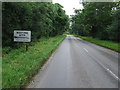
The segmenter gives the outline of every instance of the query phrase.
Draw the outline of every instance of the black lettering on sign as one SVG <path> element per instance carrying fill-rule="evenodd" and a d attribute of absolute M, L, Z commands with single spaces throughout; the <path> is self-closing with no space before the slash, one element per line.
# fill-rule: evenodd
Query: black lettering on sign
<path fill-rule="evenodd" d="M 28 34 L 28 32 L 23 32 L 26 34 Z"/>
<path fill-rule="evenodd" d="M 18 36 L 26 36 L 27 33 L 28 35 L 28 32 L 18 32 L 16 33 L 20 35 Z"/>

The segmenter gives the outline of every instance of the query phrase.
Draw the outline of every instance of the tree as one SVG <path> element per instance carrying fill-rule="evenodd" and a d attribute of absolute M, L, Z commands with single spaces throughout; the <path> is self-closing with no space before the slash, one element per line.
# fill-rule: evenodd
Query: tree
<path fill-rule="evenodd" d="M 64 8 L 59 4 L 53 4 L 49 2 L 43 3 L 45 2 L 40 3 L 36 2 L 4 2 L 3 5 L 2 10 L 3 14 L 2 25 L 3 29 L 2 30 L 3 47 L 8 46 L 14 47 L 13 36 L 13 31 L 16 30 L 31 30 L 32 32 L 32 41 L 36 41 L 40 38 L 43 37 L 47 37 L 59 35 L 63 34 L 64 31 L 69 28 L 69 19 L 65 12 L 62 8 Z"/>
<path fill-rule="evenodd" d="M 117 12 L 113 9 L 116 8 L 119 6 L 117 2 L 103 2 L 105 3 L 101 2 L 91 2 L 87 3 L 83 3 L 84 9 L 80 10 L 75 10 L 75 14 L 76 12 L 75 16 L 72 17 L 72 31 L 75 31 L 76 33 L 77 34 L 87 36 L 92 36 L 93 38 L 97 38 L 107 40 L 111 39 L 110 38 L 110 33 L 107 33 L 111 31 L 109 30 L 111 25 L 113 22 L 114 20 L 114 30 L 117 25 L 117 21 L 115 21 L 114 17 L 116 17 L 120 15 L 114 16 L 113 12 Z M 117 29 L 116 32 L 118 32 Z"/>

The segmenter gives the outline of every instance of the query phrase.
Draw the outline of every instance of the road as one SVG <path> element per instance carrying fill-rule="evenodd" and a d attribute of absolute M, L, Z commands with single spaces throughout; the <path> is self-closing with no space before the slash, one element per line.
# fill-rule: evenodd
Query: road
<path fill-rule="evenodd" d="M 75 37 L 71 35 L 68 35 L 64 41 L 63 41 L 59 47 L 53 54 L 40 71 L 33 79 L 31 83 L 26 87 L 29 88 L 118 88 L 118 84 L 119 80 L 118 75 L 118 53 L 113 51 L 99 46 L 86 41 L 79 38 Z"/>

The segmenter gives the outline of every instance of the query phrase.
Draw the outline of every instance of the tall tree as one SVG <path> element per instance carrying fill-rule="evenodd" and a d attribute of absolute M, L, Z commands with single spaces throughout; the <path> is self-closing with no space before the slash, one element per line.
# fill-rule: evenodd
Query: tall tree
<path fill-rule="evenodd" d="M 76 34 L 88 36 L 92 36 L 93 38 L 106 39 L 110 39 L 109 37 L 111 36 L 107 33 L 110 32 L 110 29 L 108 32 L 108 29 L 105 29 L 109 26 L 107 25 L 111 25 L 113 22 L 114 18 L 113 11 L 115 12 L 117 11 L 113 9 L 116 8 L 118 6 L 119 6 L 117 2 L 111 3 L 113 2 L 91 2 L 89 3 L 83 3 L 84 9 L 80 10 L 75 10 L 75 14 L 76 13 L 74 17 L 73 15 L 72 22 L 72 31 L 75 31 L 76 33 Z M 116 23 L 115 25 L 117 25 Z"/>
<path fill-rule="evenodd" d="M 63 11 L 63 7 L 59 4 L 53 4 L 49 2 L 38 3 L 34 2 L 4 2 L 3 5 L 2 10 L 3 14 L 2 25 L 3 29 L 2 36 L 3 42 L 3 46 L 9 46 L 14 47 L 13 36 L 13 31 L 16 30 L 31 30 L 32 32 L 32 41 L 35 41 L 42 37 L 48 37 L 63 34 L 64 31 L 69 28 L 69 19 L 67 15 L 66 16 L 64 9 Z"/>

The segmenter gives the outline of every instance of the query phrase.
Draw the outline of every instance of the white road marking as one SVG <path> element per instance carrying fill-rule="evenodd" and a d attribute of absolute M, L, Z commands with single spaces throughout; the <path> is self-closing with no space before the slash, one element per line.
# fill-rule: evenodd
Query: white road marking
<path fill-rule="evenodd" d="M 107 72 L 111 74 L 114 78 L 120 82 L 120 78 L 109 69 L 106 67 L 101 63 L 97 61 Z"/>
<path fill-rule="evenodd" d="M 85 48 L 82 48 L 87 52 L 89 51 Z"/>
<path fill-rule="evenodd" d="M 103 64 L 99 63 L 102 67 L 110 73 L 116 80 L 120 81 L 119 77 L 113 73 L 110 69 L 106 68 Z"/>
<path fill-rule="evenodd" d="M 119 81 L 120 81 L 120 78 L 109 69 L 105 67 L 105 66 L 100 63 L 99 63 L 102 67 L 108 71 L 113 77 Z M 89 51 L 85 48 L 82 48 L 87 52 Z M 75 39 L 75 38 L 74 37 L 74 39 Z M 77 47 L 78 47 L 78 46 L 77 45 Z"/>
<path fill-rule="evenodd" d="M 107 71 L 112 74 L 113 77 L 120 81 L 120 80 L 117 75 L 114 74 L 111 70 L 106 68 Z"/>

